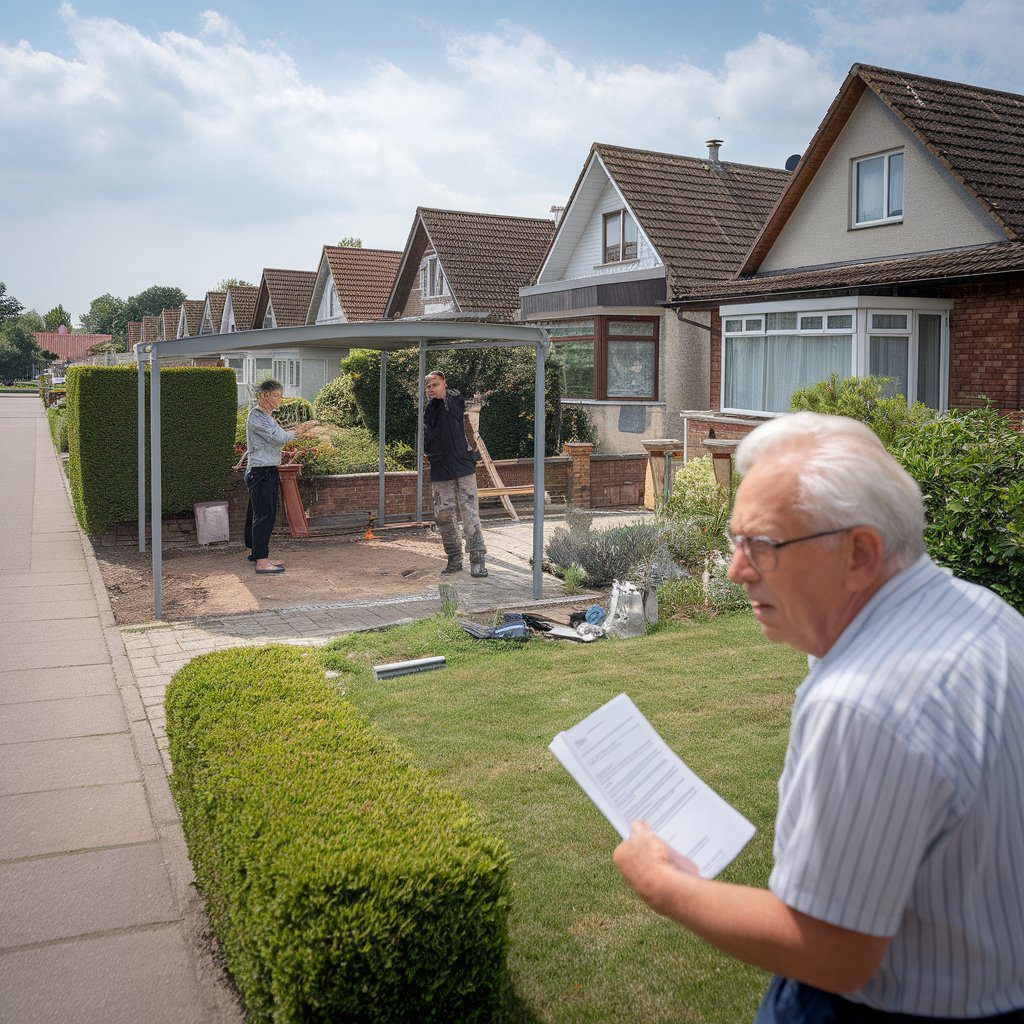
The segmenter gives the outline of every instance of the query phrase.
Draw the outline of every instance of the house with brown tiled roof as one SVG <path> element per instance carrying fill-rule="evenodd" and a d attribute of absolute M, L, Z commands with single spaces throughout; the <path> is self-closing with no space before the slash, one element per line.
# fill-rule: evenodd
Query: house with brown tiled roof
<path fill-rule="evenodd" d="M 519 288 L 533 282 L 556 229 L 553 220 L 419 207 L 416 212 L 385 312 L 386 318 L 463 315 L 499 321 L 517 321 L 519 312 Z"/>
<path fill-rule="evenodd" d="M 520 289 L 521 319 L 547 326 L 565 364 L 564 403 L 585 407 L 598 432 L 601 452 L 642 452 L 642 438 L 679 436 L 681 411 L 708 407 L 711 314 L 700 312 L 683 316 L 667 311 L 662 304 L 684 287 L 732 278 L 790 177 L 785 170 L 720 161 L 720 140 L 710 140 L 706 159 L 595 143 L 580 174 L 534 283 Z"/>
<path fill-rule="evenodd" d="M 160 340 L 161 324 L 161 317 L 152 316 L 143 316 L 141 324 L 141 342 L 148 345 L 156 342 Z"/>
<path fill-rule="evenodd" d="M 257 328 L 293 327 L 305 325 L 317 276 L 315 271 L 288 270 L 264 268 L 257 294 L 253 324 Z"/>
<path fill-rule="evenodd" d="M 256 287 L 245 285 L 234 285 L 227 287 L 219 330 L 221 334 L 233 333 L 237 331 L 247 331 L 253 329 L 257 291 Z"/>
<path fill-rule="evenodd" d="M 180 307 L 176 338 L 193 337 L 199 336 L 205 304 L 205 300 L 192 300 L 186 299 Z"/>
<path fill-rule="evenodd" d="M 837 374 L 841 377 L 875 374 L 893 379 L 892 390 L 938 410 L 972 407 L 987 398 L 1007 414 L 1020 413 L 1024 392 L 1024 96 L 855 63 L 784 190 L 731 280 L 675 287 L 675 304 L 685 316 L 704 309 L 712 312 L 712 408 L 724 417 L 751 420 L 788 409 L 793 390 Z"/>
<path fill-rule="evenodd" d="M 179 306 L 172 309 L 164 309 L 161 314 L 161 340 L 175 340 L 178 336 L 178 326 L 180 319 L 181 311 L 181 307 Z"/>
<path fill-rule="evenodd" d="M 132 322 L 127 324 L 127 346 L 129 352 L 133 352 L 135 348 L 142 340 L 142 324 L 140 320 L 139 322 Z"/>
<path fill-rule="evenodd" d="M 63 325 L 55 332 L 32 332 L 39 349 L 55 353 L 61 362 L 73 362 L 85 359 L 89 354 L 89 350 L 95 345 L 111 341 L 112 336 L 108 334 L 73 333 Z"/>
<path fill-rule="evenodd" d="M 219 333 L 226 296 L 226 291 L 207 291 L 200 326 L 200 335 Z"/>
<path fill-rule="evenodd" d="M 382 320 L 402 253 L 390 250 L 367 249 L 324 245 L 306 318 L 306 324 L 358 322 L 369 322 Z"/>

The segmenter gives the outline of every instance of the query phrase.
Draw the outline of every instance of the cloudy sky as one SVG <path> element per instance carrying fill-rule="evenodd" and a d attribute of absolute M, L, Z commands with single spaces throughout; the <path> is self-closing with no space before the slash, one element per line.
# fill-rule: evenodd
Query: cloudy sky
<path fill-rule="evenodd" d="M 399 2 L 222 2 L 210 8 L 180 2 L 12 0 L 0 24 L 0 278 L 23 303 L 44 312 L 60 301 L 77 318 L 103 291 L 124 297 L 156 283 L 178 285 L 197 298 L 224 276 L 258 281 L 263 266 L 314 269 L 321 245 L 353 234 L 372 247 L 402 249 L 417 204 L 536 216 L 565 201 L 593 140 L 696 155 L 710 135 L 724 138 L 723 159 L 777 166 L 804 148 L 852 62 L 859 61 L 1024 93 L 1024 5 L 1015 0 L 742 0 L 565 4 L 521 0 L 517 5 L 442 0 L 429 6 Z"/>

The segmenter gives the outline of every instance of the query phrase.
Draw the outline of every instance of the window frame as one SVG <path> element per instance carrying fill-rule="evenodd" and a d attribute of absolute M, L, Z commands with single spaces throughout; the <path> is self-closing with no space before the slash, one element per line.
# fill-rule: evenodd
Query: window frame
<path fill-rule="evenodd" d="M 851 185 L 850 230 L 856 230 L 890 224 L 900 223 L 904 220 L 906 194 L 905 175 L 906 167 L 905 148 L 903 146 L 851 159 Z M 882 205 L 883 217 L 871 220 L 858 220 L 858 182 L 860 165 L 880 158 L 882 159 Z M 888 215 L 890 203 L 890 166 L 891 158 L 898 155 L 903 159 L 902 192 L 901 212 L 896 215 Z"/>
<path fill-rule="evenodd" d="M 639 228 L 635 218 L 626 207 L 621 207 L 602 214 L 600 244 L 601 262 L 599 266 L 614 265 L 639 261 Z M 608 258 L 608 246 L 606 242 L 608 231 L 608 220 L 613 217 L 619 217 L 618 238 L 618 256 L 614 258 Z M 633 255 L 626 256 L 625 224 L 626 216 L 630 219 L 636 234 L 635 251 Z"/>
<path fill-rule="evenodd" d="M 581 403 L 591 402 L 632 403 L 658 403 L 660 399 L 661 316 L 600 314 L 592 316 L 567 318 L 563 320 L 545 322 L 537 325 L 555 328 L 592 320 L 595 326 L 592 334 L 550 339 L 553 347 L 565 342 L 594 341 L 594 392 L 591 397 L 573 396 L 563 397 L 563 401 Z M 629 396 L 610 395 L 608 389 L 608 342 L 636 341 L 653 345 L 653 395 Z M 609 335 L 609 324 L 613 322 L 653 323 L 653 333 L 649 335 Z"/>
<path fill-rule="evenodd" d="M 424 256 L 420 266 L 420 285 L 421 295 L 424 300 L 442 298 L 444 294 L 445 277 L 437 253 Z"/>
<path fill-rule="evenodd" d="M 915 402 L 918 391 L 920 316 L 924 314 L 940 315 L 939 414 L 948 411 L 950 360 L 949 319 L 954 300 L 925 298 L 887 297 L 864 295 L 782 302 L 719 306 L 719 408 L 722 413 L 772 418 L 781 413 L 726 405 L 726 338 L 768 337 L 772 334 L 852 335 L 851 375 L 864 376 L 870 372 L 870 344 L 872 335 L 905 335 L 909 338 L 907 402 Z M 726 331 L 726 320 L 747 320 L 760 316 L 767 328 L 768 313 L 796 312 L 798 327 L 803 316 L 822 316 L 824 327 L 820 330 Z M 908 316 L 907 329 L 873 327 L 872 316 L 878 314 Z M 827 328 L 828 317 L 839 315 L 852 316 L 852 326 L 847 328 Z"/>

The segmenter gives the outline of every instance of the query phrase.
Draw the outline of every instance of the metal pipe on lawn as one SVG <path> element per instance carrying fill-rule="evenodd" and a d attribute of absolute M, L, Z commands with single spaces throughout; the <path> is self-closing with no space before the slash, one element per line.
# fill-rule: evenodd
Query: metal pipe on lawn
<path fill-rule="evenodd" d="M 426 340 L 421 340 L 419 346 L 418 391 L 417 435 L 416 442 L 417 474 L 416 505 L 416 522 L 423 522 L 423 466 L 425 385 L 426 363 Z"/>
<path fill-rule="evenodd" d="M 378 428 L 379 438 L 379 472 L 378 495 L 378 525 L 383 526 L 386 520 L 385 511 L 385 455 L 387 383 L 386 379 L 387 363 L 387 354 L 386 350 L 381 350 L 380 359 L 379 416 Z"/>
<path fill-rule="evenodd" d="M 535 599 L 541 599 L 543 590 L 543 542 L 544 486 L 545 467 L 544 462 L 545 438 L 545 363 L 546 345 L 536 344 L 535 352 L 534 493 L 533 554 L 533 595 Z"/>
<path fill-rule="evenodd" d="M 144 349 L 140 344 L 136 349 L 137 361 L 137 486 L 138 508 L 138 549 L 141 554 L 146 551 L 145 528 L 146 523 L 145 450 L 145 372 Z"/>
<path fill-rule="evenodd" d="M 154 620 L 162 620 L 162 506 L 160 404 L 160 373 L 158 352 L 155 345 L 150 352 L 150 452 L 151 480 L 152 572 Z"/>

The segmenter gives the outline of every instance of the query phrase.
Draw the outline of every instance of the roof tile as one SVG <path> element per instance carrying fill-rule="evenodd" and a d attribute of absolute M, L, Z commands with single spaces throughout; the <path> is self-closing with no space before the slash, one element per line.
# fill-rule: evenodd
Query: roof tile
<path fill-rule="evenodd" d="M 397 251 L 331 246 L 324 245 L 323 254 L 327 260 L 342 308 L 349 322 L 369 322 L 383 319 L 385 310 L 402 254 Z"/>
<path fill-rule="evenodd" d="M 288 327 L 305 325 L 309 307 L 317 276 L 317 271 L 288 270 L 264 268 L 256 303 L 253 327 L 262 328 L 268 305 L 272 304 L 276 327 Z"/>

